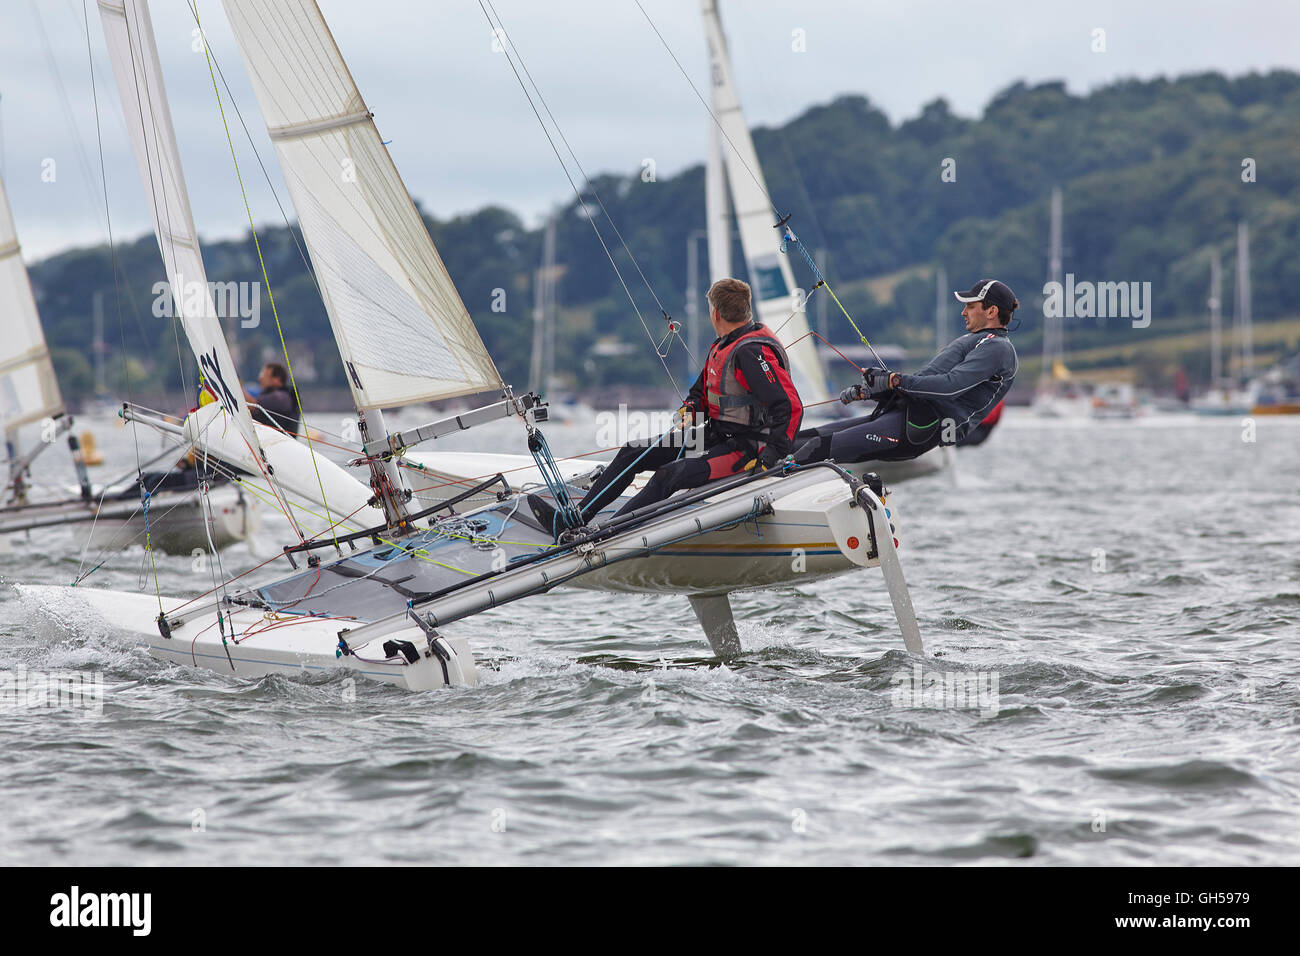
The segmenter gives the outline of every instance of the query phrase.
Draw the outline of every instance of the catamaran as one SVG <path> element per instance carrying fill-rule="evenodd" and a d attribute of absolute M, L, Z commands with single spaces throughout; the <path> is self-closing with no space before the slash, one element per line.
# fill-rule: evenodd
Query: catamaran
<path fill-rule="evenodd" d="M 580 532 L 558 544 L 533 519 L 521 494 L 533 480 L 562 508 L 581 492 L 582 462 L 555 462 L 542 432 L 547 406 L 502 381 L 407 192 L 314 0 L 224 0 L 225 10 L 252 82 L 298 218 L 355 403 L 362 446 L 355 465 L 369 472 L 368 488 L 302 443 L 269 442 L 261 426 L 251 427 L 220 327 L 206 309 L 184 315 L 185 330 L 217 399 L 188 416 L 181 433 L 199 450 L 263 475 L 264 492 L 290 491 L 317 502 L 315 530 L 298 521 L 299 540 L 283 549 L 293 573 L 253 585 L 229 578 L 205 595 L 187 598 L 86 589 L 55 589 L 60 606 L 91 609 L 137 634 L 158 658 L 250 677 L 342 668 L 411 690 L 477 683 L 477 671 L 468 639 L 442 630 L 487 609 L 570 585 L 616 592 L 673 593 L 687 596 L 715 653 L 728 657 L 741 651 L 728 596 L 733 591 L 802 583 L 862 568 L 881 568 L 906 649 L 923 654 L 923 645 L 896 550 L 897 534 L 879 482 L 829 463 L 744 473 L 616 518 L 617 501 Z M 155 223 L 170 276 L 200 276 L 201 265 L 145 0 L 100 0 L 101 13 L 137 154 L 146 158 L 169 216 L 155 203 Z M 533 461 L 533 473 L 508 478 L 502 471 L 415 511 L 426 471 L 412 448 L 501 418 L 516 420 Z M 447 419 L 389 433 L 383 409 L 489 392 L 495 400 Z M 487 491 L 495 500 L 477 507 L 470 499 Z M 356 175 L 338 175 L 344 160 Z"/>
<path fill-rule="evenodd" d="M 86 530 L 85 551 L 91 554 L 145 543 L 164 551 L 187 554 L 210 543 L 219 548 L 247 537 L 258 517 L 248 497 L 237 487 L 215 487 L 204 503 L 196 490 L 147 489 L 142 499 L 136 470 L 97 486 L 91 482 L 78 437 L 72 432 L 73 420 L 64 403 L 41 323 L 4 186 L 0 178 L 0 315 L 5 316 L 5 333 L 0 339 L 0 416 L 6 444 L 8 468 L 3 504 L 0 508 L 0 537 L 73 525 Z M 30 470 L 37 456 L 65 436 L 76 478 L 76 486 L 35 489 Z M 174 445 L 142 466 L 160 463 L 165 470 L 185 452 Z"/>

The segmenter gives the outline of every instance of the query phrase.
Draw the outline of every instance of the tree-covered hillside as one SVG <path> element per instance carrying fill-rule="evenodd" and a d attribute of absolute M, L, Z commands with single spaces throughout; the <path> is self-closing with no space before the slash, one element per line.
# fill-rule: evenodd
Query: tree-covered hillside
<path fill-rule="evenodd" d="M 1211 248 L 1223 254 L 1226 303 L 1232 303 L 1237 222 L 1250 224 L 1254 318 L 1262 324 L 1294 314 L 1288 295 L 1300 279 L 1300 261 L 1291 252 L 1300 233 L 1300 74 L 1282 71 L 1231 79 L 1215 74 L 1119 83 L 1074 96 L 1060 83 L 1012 86 L 996 96 L 977 119 L 959 118 L 939 99 L 896 127 L 862 96 L 845 96 L 809 110 L 780 129 L 758 129 L 754 137 L 774 201 L 809 246 L 827 250 L 829 280 L 870 337 L 908 345 L 918 356 L 933 343 L 934 269 L 942 265 L 955 288 L 992 275 L 1011 283 L 1023 305 L 1017 340 L 1027 360 L 1039 343 L 1047 259 L 1049 193 L 1055 185 L 1064 191 L 1064 266 L 1081 281 L 1152 283 L 1152 323 L 1136 330 L 1128 319 L 1066 321 L 1072 354 L 1105 344 L 1130 343 L 1142 349 L 1164 337 L 1204 327 Z M 104 293 L 110 346 L 109 385 L 116 388 L 124 372 L 179 387 L 181 374 L 171 320 L 153 316 L 154 288 L 163 275 L 153 238 L 119 245 L 117 287 L 108 248 L 72 250 L 32 266 L 41 312 L 66 391 L 74 398 L 90 389 L 90 313 L 94 292 Z M 426 216 L 430 233 L 505 378 L 526 384 L 531 344 L 532 283 L 543 236 L 506 209 L 490 208 L 449 220 Z M 665 383 L 644 333 L 576 200 L 559 213 L 559 372 L 590 385 Z M 598 176 L 595 186 L 659 297 L 678 318 L 684 314 L 688 239 L 704 227 L 703 168 L 644 183 L 638 170 Z M 324 311 L 291 232 L 282 226 L 259 229 L 283 329 L 299 374 L 322 385 L 344 385 Z M 260 281 L 261 275 L 251 239 L 204 245 L 210 280 Z M 243 358 L 245 376 L 280 346 L 264 289 L 259 328 L 247 329 L 230 319 L 227 336 Z M 1150 384 L 1162 384 L 1181 363 L 1196 381 L 1209 361 L 1196 349 L 1141 363 Z M 663 320 L 625 254 L 615 255 L 653 331 Z M 828 328 L 833 341 L 855 341 L 849 325 L 832 312 Z M 808 270 L 797 256 L 793 264 L 797 281 L 809 285 Z M 1284 335 L 1273 342 L 1277 353 L 1300 347 Z"/>

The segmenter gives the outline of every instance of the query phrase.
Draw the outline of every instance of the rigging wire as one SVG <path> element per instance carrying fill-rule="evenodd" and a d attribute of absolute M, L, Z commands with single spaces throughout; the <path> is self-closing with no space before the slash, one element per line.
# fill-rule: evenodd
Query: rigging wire
<path fill-rule="evenodd" d="M 759 189 L 777 219 L 776 226 L 783 229 L 782 252 L 788 242 L 794 242 L 811 268 L 818 281 L 808 295 L 824 286 L 840 310 L 849 321 L 863 343 L 887 370 L 889 366 L 880 357 L 833 291 L 802 243 L 788 225 L 789 215 L 783 217 L 762 181 L 739 152 L 709 103 L 704 97 L 659 29 L 646 11 L 640 0 L 632 0 L 636 5 L 709 115 L 730 148 L 732 153 L 741 164 Z"/>
<path fill-rule="evenodd" d="M 503 24 L 499 25 L 500 21 L 499 16 L 496 24 L 490 16 L 484 0 L 477 0 L 490 26 L 496 34 L 506 41 L 502 43 L 502 49 L 515 76 L 548 141 L 568 180 L 582 209 L 610 263 L 641 324 L 661 363 L 675 391 L 681 392 L 679 387 L 663 353 L 659 349 L 654 336 L 644 318 L 609 248 L 596 223 L 595 216 L 583 197 L 569 169 L 558 148 L 552 135 L 535 103 L 515 64 L 515 59 L 518 55 L 518 50 L 514 43 L 507 34 Z M 599 203 L 599 196 L 588 178 L 587 184 L 593 195 Z M 666 320 L 672 324 L 666 311 L 660 306 Z M 557 122 L 556 130 L 563 140 L 563 134 Z M 629 258 L 636 264 L 635 258 L 628 249 Z M 515 51 L 515 56 L 512 57 L 510 50 L 512 47 Z M 654 295 L 652 288 L 651 293 L 655 298 L 656 302 L 659 302 L 658 297 Z M 521 68 L 523 58 L 519 58 Z M 540 89 L 537 97 L 541 99 Z M 600 203 L 602 210 L 604 210 L 604 204 Z M 607 209 L 604 214 L 609 218 Z M 638 264 L 636 269 L 641 272 Z M 581 174 L 586 180 L 585 173 Z M 612 217 L 609 222 L 613 225 Z M 642 274 L 643 281 L 645 278 L 643 272 Z M 675 332 L 675 328 L 669 330 Z M 550 115 L 549 108 L 547 114 Z M 626 243 L 623 248 L 627 248 Z M 647 280 L 647 288 L 649 284 Z"/>

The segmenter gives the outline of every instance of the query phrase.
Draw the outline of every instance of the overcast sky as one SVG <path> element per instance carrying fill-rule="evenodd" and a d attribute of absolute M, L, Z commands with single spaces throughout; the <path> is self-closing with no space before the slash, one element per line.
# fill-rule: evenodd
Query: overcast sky
<path fill-rule="evenodd" d="M 991 95 L 1016 80 L 1062 79 L 1078 93 L 1116 79 L 1216 70 L 1233 75 L 1276 68 L 1300 69 L 1300 4 L 1287 0 L 1143 0 L 938 2 L 934 0 L 721 0 L 743 106 L 752 125 L 781 123 L 809 107 L 848 92 L 865 94 L 896 122 L 915 116 L 924 103 L 943 95 L 960 115 L 977 116 Z M 477 0 L 319 0 L 327 20 L 411 193 L 439 218 L 498 202 L 534 221 L 552 204 L 572 198 L 568 184 L 492 36 Z M 150 225 L 125 133 L 94 0 L 0 0 L 0 162 L 27 260 L 105 238 L 93 91 L 97 94 L 114 235 L 135 238 Z M 496 9 L 587 171 L 636 173 L 648 157 L 664 177 L 703 160 L 708 116 L 633 0 L 494 0 Z M 203 56 L 192 51 L 194 21 L 185 0 L 153 0 L 151 10 L 198 227 L 205 237 L 239 236 L 247 224 Z M 198 0 L 203 24 L 267 165 L 275 165 L 256 102 L 218 1 Z M 701 90 L 706 71 L 698 0 L 642 0 L 644 7 Z M 279 213 L 240 133 L 241 160 L 258 223 L 278 220 Z M 89 13 L 96 89 L 92 91 L 82 7 Z M 56 159 L 56 181 L 44 184 L 40 171 L 45 158 Z M 1105 53 L 1091 52 L 1096 28 L 1105 29 Z M 806 52 L 794 51 L 795 30 L 801 30 Z"/>

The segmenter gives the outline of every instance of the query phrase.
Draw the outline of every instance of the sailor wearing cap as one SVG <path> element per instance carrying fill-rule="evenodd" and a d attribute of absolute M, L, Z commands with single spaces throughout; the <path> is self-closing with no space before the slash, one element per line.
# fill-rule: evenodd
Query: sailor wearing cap
<path fill-rule="evenodd" d="M 1018 366 L 1017 352 L 1009 339 L 1007 325 L 1019 303 L 1009 286 L 998 280 L 982 279 L 969 290 L 953 293 L 963 305 L 962 314 L 967 331 L 941 350 L 927 365 L 914 374 L 904 374 L 877 367 L 863 369 L 863 383 L 846 388 L 839 397 L 844 404 L 871 399 L 879 403 L 870 415 L 797 433 L 795 459 L 802 462 L 830 459 L 843 463 L 871 460 L 899 460 L 913 458 L 939 444 L 959 444 L 995 407 L 1012 387 Z"/>

